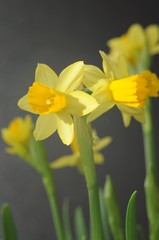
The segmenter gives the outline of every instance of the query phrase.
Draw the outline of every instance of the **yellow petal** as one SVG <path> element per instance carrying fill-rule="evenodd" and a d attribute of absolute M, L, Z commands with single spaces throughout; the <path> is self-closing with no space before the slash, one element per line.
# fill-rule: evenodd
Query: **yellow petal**
<path fill-rule="evenodd" d="M 44 64 L 38 64 L 36 70 L 35 77 L 35 81 L 38 82 L 39 82 L 47 86 L 55 89 L 56 87 L 56 83 L 58 80 L 58 78 L 56 74 L 48 65 Z"/>
<path fill-rule="evenodd" d="M 147 40 L 149 45 L 150 51 L 151 54 L 155 54 L 159 52 L 159 26 L 154 24 L 153 25 L 149 25 L 145 30 L 147 36 Z"/>
<path fill-rule="evenodd" d="M 136 108 L 132 107 L 117 103 L 118 104 L 116 104 L 119 110 L 123 112 L 127 113 L 132 116 L 138 114 L 142 113 L 144 110 L 144 108 Z"/>
<path fill-rule="evenodd" d="M 99 153 L 100 152 L 95 152 L 94 155 L 94 160 L 95 164 L 102 164 L 104 162 L 104 158 L 103 154 Z"/>
<path fill-rule="evenodd" d="M 105 74 L 108 79 L 113 79 L 117 77 L 115 75 L 114 77 L 114 73 L 112 69 L 113 69 L 113 65 L 111 61 L 109 59 L 105 53 L 106 52 L 100 51 L 99 52 L 103 60 L 102 62 L 103 68 Z"/>
<path fill-rule="evenodd" d="M 36 140 L 42 140 L 47 138 L 55 132 L 57 128 L 57 119 L 56 114 L 53 113 L 49 113 L 51 114 L 43 115 L 39 116 L 37 120 L 35 129 L 33 133 Z"/>
<path fill-rule="evenodd" d="M 93 149 L 96 151 L 100 151 L 110 144 L 112 141 L 112 137 L 106 136 L 108 137 L 105 137 L 101 139 L 99 139 L 99 143 L 98 141 L 97 145 L 93 146 Z"/>
<path fill-rule="evenodd" d="M 105 85 L 106 79 L 105 79 L 106 77 L 104 73 L 97 67 L 92 65 L 85 65 L 85 69 L 83 79 L 83 84 L 89 89 L 93 92 L 94 91 L 104 85 Z"/>
<path fill-rule="evenodd" d="M 127 33 L 130 40 L 132 44 L 136 45 L 136 44 L 141 47 L 143 47 L 145 43 L 145 35 L 143 27 L 139 24 L 133 24 L 133 26 L 132 24 L 128 30 L 128 33 Z"/>
<path fill-rule="evenodd" d="M 128 127 L 130 125 L 131 119 L 131 115 L 128 114 L 124 112 L 120 112 L 122 113 L 122 117 L 123 121 L 125 127 Z"/>
<path fill-rule="evenodd" d="M 62 168 L 65 167 L 75 167 L 77 164 L 79 160 L 79 155 L 75 154 L 70 154 L 72 155 L 63 156 L 57 159 L 50 164 L 50 167 L 56 169 Z"/>
<path fill-rule="evenodd" d="M 107 102 L 103 103 L 100 105 L 91 113 L 90 114 L 87 118 L 87 122 L 90 122 L 96 119 L 104 113 L 111 109 L 111 108 L 116 104 L 110 101 Z"/>
<path fill-rule="evenodd" d="M 67 109 L 72 115 L 81 116 L 85 115 L 89 113 L 95 109 L 96 107 L 97 109 L 98 104 L 95 98 L 88 94 L 84 92 L 80 91 L 77 90 L 69 94 L 68 99 L 68 104 Z"/>
<path fill-rule="evenodd" d="M 138 109 L 131 107 L 120 104 L 117 104 L 117 106 L 121 112 L 122 114 L 123 120 L 125 127 L 129 126 L 131 118 L 132 117 L 133 117 L 138 121 L 142 123 L 146 122 L 145 121 L 145 115 L 144 108 Z"/>
<path fill-rule="evenodd" d="M 83 75 L 84 69 L 84 63 L 81 61 L 77 62 L 76 62 L 70 65 L 61 72 L 59 76 L 59 80 L 57 84 L 57 88 L 56 89 L 63 92 L 67 92 L 67 93 L 72 91 L 78 88 L 81 83 Z"/>
<path fill-rule="evenodd" d="M 117 65 L 118 67 L 116 71 L 118 76 L 118 78 L 123 78 L 128 76 L 129 74 L 128 68 L 128 64 L 124 55 L 120 54 L 117 60 Z"/>
<path fill-rule="evenodd" d="M 58 133 L 63 143 L 67 145 L 70 145 L 73 139 L 74 135 L 74 127 L 72 118 L 70 114 L 65 111 L 60 111 L 62 112 L 57 113 L 57 119 L 58 117 L 57 126 Z"/>
<path fill-rule="evenodd" d="M 137 121 L 141 123 L 145 123 L 146 121 L 146 119 L 145 112 L 143 111 L 139 114 L 134 115 L 134 117 Z"/>
<path fill-rule="evenodd" d="M 18 104 L 19 108 L 20 108 L 26 111 L 33 113 L 35 113 L 33 109 L 31 107 L 28 102 L 28 95 L 27 94 L 23 96 L 18 102 Z"/>

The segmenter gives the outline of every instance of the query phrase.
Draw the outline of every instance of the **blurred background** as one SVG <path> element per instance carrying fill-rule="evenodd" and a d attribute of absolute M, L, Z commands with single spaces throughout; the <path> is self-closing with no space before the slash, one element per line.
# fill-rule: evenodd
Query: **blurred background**
<path fill-rule="evenodd" d="M 58 73 L 67 66 L 76 61 L 81 60 L 88 64 L 93 64 L 101 67 L 101 59 L 98 52 L 101 50 L 108 51 L 106 44 L 107 40 L 120 35 L 125 32 L 130 25 L 137 22 L 145 26 L 154 23 L 159 24 L 159 17 L 157 5 L 157 0 L 151 1 L 126 1 L 82 0 L 78 1 L 74 0 L 37 0 L 28 1 L 20 0 L 0 0 L 0 128 L 7 127 L 9 122 L 16 116 L 25 116 L 26 113 L 17 108 L 17 100 L 24 95 L 33 81 L 35 70 L 37 63 L 46 63 Z M 137 212 L 138 222 L 147 228 L 147 219 L 145 211 L 145 202 L 143 186 L 144 182 L 145 170 L 141 126 L 133 120 L 129 128 L 125 129 L 123 125 L 120 113 L 115 108 L 94 122 L 96 128 L 100 137 L 108 135 L 113 137 L 113 143 L 103 151 L 106 159 L 104 165 L 97 167 L 98 178 L 100 187 L 103 187 L 106 175 L 110 174 L 115 185 L 121 204 L 123 220 L 125 216 L 126 205 L 131 194 L 136 189 L 138 193 L 137 204 Z M 23 161 L 15 156 L 10 156 L 5 153 L 5 145 L 0 139 L 0 207 L 3 203 L 7 202 L 11 205 L 19 235 L 19 239 L 28 240 L 48 240 L 55 239 L 55 235 L 50 212 L 48 201 L 39 176 L 34 170 Z M 87 193 L 84 179 L 75 168 L 67 168 L 55 171 L 55 178 L 60 207 L 65 197 L 70 198 L 70 211 L 72 222 L 74 222 L 74 211 L 75 207 L 80 205 L 83 207 L 87 223 L 89 214 L 88 210 Z M 56 134 L 45 141 L 50 162 L 51 161 L 62 155 L 70 152 L 69 148 L 64 146 Z M 159 113 L 158 109 L 159 99 L 155 99 L 153 107 L 156 139 L 158 141 L 159 129 Z M 159 76 L 159 57 L 155 56 L 152 68 Z"/>

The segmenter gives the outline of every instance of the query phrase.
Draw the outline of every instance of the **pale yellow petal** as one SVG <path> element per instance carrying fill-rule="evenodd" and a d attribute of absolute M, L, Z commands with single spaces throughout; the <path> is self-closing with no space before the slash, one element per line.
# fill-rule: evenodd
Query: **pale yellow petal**
<path fill-rule="evenodd" d="M 93 149 L 96 151 L 100 151 L 110 144 L 112 141 L 112 137 L 108 136 L 106 137 L 105 137 L 101 139 L 99 139 L 99 143 L 98 141 L 97 145 L 93 146 Z"/>
<path fill-rule="evenodd" d="M 60 111 L 62 112 L 58 112 L 57 115 L 58 119 L 57 126 L 58 133 L 63 143 L 67 145 L 70 145 L 73 139 L 74 135 L 74 128 L 73 121 L 71 116 L 68 112 L 64 111 Z"/>
<path fill-rule="evenodd" d="M 69 155 L 63 156 L 57 159 L 50 164 L 50 167 L 56 169 L 62 168 L 65 167 L 75 167 L 78 163 L 79 159 L 79 155 L 75 154 L 71 154 Z"/>
<path fill-rule="evenodd" d="M 117 62 L 117 67 L 118 65 L 116 72 L 116 73 L 118 77 L 119 78 L 117 79 L 122 78 L 129 76 L 128 65 L 128 64 L 124 55 L 120 54 L 118 57 Z"/>
<path fill-rule="evenodd" d="M 33 109 L 31 107 L 28 102 L 28 95 L 27 94 L 23 96 L 18 102 L 18 104 L 19 108 L 20 108 L 26 111 L 33 113 L 35 113 Z"/>
<path fill-rule="evenodd" d="M 117 104 L 117 106 L 121 112 L 122 114 L 123 120 L 125 127 L 128 127 L 130 123 L 131 119 L 131 117 L 133 117 L 138 121 L 142 123 L 146 122 L 145 121 L 145 113 L 144 108 L 139 108 L 139 109 L 131 107 L 126 106 L 121 104 Z"/>
<path fill-rule="evenodd" d="M 50 136 L 56 131 L 57 127 L 57 119 L 56 114 L 52 113 L 49 114 L 45 115 L 43 115 L 39 116 L 37 120 L 35 129 L 33 133 L 36 140 L 42 140 L 48 138 Z"/>
<path fill-rule="evenodd" d="M 104 72 L 106 76 L 106 78 L 110 79 L 114 79 L 115 75 L 114 77 L 114 73 L 112 69 L 113 69 L 113 64 L 110 60 L 105 53 L 106 52 L 100 51 L 99 52 L 101 56 L 103 61 L 102 62 Z"/>
<path fill-rule="evenodd" d="M 128 127 L 130 125 L 131 119 L 131 115 L 128 114 L 124 112 L 120 112 L 122 113 L 122 117 L 123 121 L 125 127 Z"/>
<path fill-rule="evenodd" d="M 140 114 L 134 115 L 134 117 L 137 121 L 141 123 L 145 123 L 146 121 L 145 111 L 143 110 Z"/>
<path fill-rule="evenodd" d="M 149 25 L 145 30 L 147 37 L 148 42 L 150 46 L 151 46 L 159 41 L 159 26 L 154 24 L 155 25 Z"/>
<path fill-rule="evenodd" d="M 159 26 L 154 24 L 155 25 L 150 25 L 145 29 L 147 37 L 148 44 L 150 49 L 150 53 L 153 55 L 159 53 Z"/>
<path fill-rule="evenodd" d="M 59 80 L 56 88 L 58 91 L 67 92 L 71 92 L 76 89 L 78 88 L 81 83 L 84 71 L 84 63 L 81 61 L 77 62 L 76 62 L 70 65 L 61 72 L 59 76 Z"/>
<path fill-rule="evenodd" d="M 116 104 L 110 101 L 107 102 L 103 103 L 98 106 L 93 112 L 91 112 L 87 118 L 87 122 L 90 122 L 96 119 L 103 114 L 112 108 L 112 107 Z"/>
<path fill-rule="evenodd" d="M 103 154 L 99 153 L 100 152 L 95 152 L 94 155 L 94 160 L 95 164 L 102 164 L 104 161 L 105 160 Z"/>
<path fill-rule="evenodd" d="M 67 109 L 72 115 L 81 116 L 85 115 L 91 112 L 96 108 L 97 108 L 98 104 L 95 98 L 88 94 L 84 92 L 78 90 L 73 92 L 68 95 L 68 102 Z"/>
<path fill-rule="evenodd" d="M 128 30 L 128 35 L 130 40 L 132 44 L 136 45 L 137 44 L 139 46 L 143 47 L 145 43 L 145 35 L 143 27 L 139 24 L 133 24 L 133 26 L 132 24 Z"/>
<path fill-rule="evenodd" d="M 120 111 L 127 113 L 132 116 L 137 114 L 141 114 L 143 112 L 143 108 L 137 108 L 131 107 L 121 104 L 116 104 Z"/>
<path fill-rule="evenodd" d="M 44 64 L 38 64 L 36 70 L 35 77 L 35 81 L 39 82 L 47 86 L 55 89 L 56 87 L 56 83 L 58 80 L 58 76 L 56 74 L 48 65 Z"/>
<path fill-rule="evenodd" d="M 105 79 L 106 77 L 104 73 L 97 67 L 92 65 L 85 65 L 85 69 L 83 79 L 83 83 L 86 87 L 92 91 L 92 92 L 101 87 L 104 85 L 105 85 L 106 79 Z"/>
<path fill-rule="evenodd" d="M 151 55 L 154 55 L 159 53 L 159 44 L 155 44 L 157 45 L 152 46 L 150 50 Z"/>

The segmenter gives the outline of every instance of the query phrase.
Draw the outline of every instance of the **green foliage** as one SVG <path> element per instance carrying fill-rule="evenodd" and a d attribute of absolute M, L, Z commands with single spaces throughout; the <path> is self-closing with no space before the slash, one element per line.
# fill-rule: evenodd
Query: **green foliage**
<path fill-rule="evenodd" d="M 76 240 L 86 239 L 84 240 L 88 239 L 88 235 L 87 233 L 86 226 L 84 218 L 83 212 L 81 207 L 77 207 L 75 211 L 75 224 Z"/>
<path fill-rule="evenodd" d="M 18 240 L 18 238 L 15 225 L 11 210 L 10 206 L 8 206 L 10 205 L 6 203 L 4 204 L 3 205 L 1 211 L 1 216 L 2 228 L 3 236 L 3 240 Z"/>
<path fill-rule="evenodd" d="M 122 221 L 121 211 L 119 203 L 115 189 L 112 181 L 110 177 L 111 176 L 107 176 L 105 185 L 104 190 L 104 199 L 107 213 L 109 225 L 113 236 L 114 240 L 124 240 L 124 234 L 123 230 Z"/>
<path fill-rule="evenodd" d="M 137 238 L 137 231 L 136 214 L 136 196 L 137 192 L 135 190 L 131 196 L 129 200 L 126 212 L 126 240 L 136 240 Z"/>

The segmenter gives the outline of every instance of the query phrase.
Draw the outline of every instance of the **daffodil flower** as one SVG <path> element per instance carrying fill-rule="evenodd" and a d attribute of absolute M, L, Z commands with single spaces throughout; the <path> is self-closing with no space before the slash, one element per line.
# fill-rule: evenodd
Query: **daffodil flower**
<path fill-rule="evenodd" d="M 52 162 L 50 165 L 52 168 L 57 169 L 65 167 L 78 167 L 78 168 L 81 172 L 83 171 L 81 162 L 79 150 L 77 144 L 76 138 L 74 135 L 74 138 L 70 146 L 71 146 L 72 154 L 64 156 L 61 157 Z M 95 131 L 93 131 L 93 144 L 94 160 L 96 164 L 102 164 L 104 161 L 104 157 L 102 153 L 100 153 L 100 151 L 110 144 L 112 140 L 112 138 L 108 136 L 103 138 L 100 138 L 97 136 Z"/>
<path fill-rule="evenodd" d="M 31 137 L 32 137 L 33 125 L 33 124 L 32 120 L 30 116 L 26 116 L 24 119 L 20 117 L 18 117 L 12 120 L 7 128 L 3 128 L 1 131 L 3 141 L 9 145 L 9 147 L 5 150 L 9 153 L 12 154 L 16 154 L 22 157 L 24 157 L 27 153 L 27 147 Z"/>
<path fill-rule="evenodd" d="M 23 97 L 19 100 L 18 104 L 21 109 L 40 115 L 37 120 L 35 129 L 33 133 L 36 140 L 42 140 L 49 137 L 51 135 L 57 130 L 59 135 L 62 140 L 64 144 L 68 145 L 72 142 L 74 134 L 74 127 L 73 120 L 71 115 L 76 116 L 82 116 L 87 114 L 94 110 L 98 106 L 97 102 L 93 97 L 86 93 L 82 91 L 76 90 L 81 83 L 83 75 L 84 67 L 83 62 L 77 62 L 65 68 L 58 77 L 55 72 L 48 66 L 44 64 L 38 64 L 37 69 L 36 67 L 35 81 L 29 89 L 28 93 Z"/>
<path fill-rule="evenodd" d="M 159 26 L 154 24 L 149 26 L 144 29 L 140 24 L 134 24 L 129 27 L 129 28 L 127 32 L 119 37 L 113 38 L 109 40 L 107 44 L 110 48 L 110 58 L 116 61 L 119 55 L 119 54 L 123 54 L 127 59 L 130 65 L 131 66 L 140 67 L 140 65 L 147 65 L 147 61 L 149 62 L 151 56 L 156 54 L 159 53 Z"/>
<path fill-rule="evenodd" d="M 142 123 L 146 121 L 145 120 L 144 107 L 146 103 L 146 98 L 149 96 L 157 97 L 159 92 L 159 81 L 156 75 L 149 71 L 145 71 L 135 75 L 129 76 L 127 64 L 125 58 L 121 55 L 118 60 L 117 65 L 110 61 L 110 60 L 103 51 L 100 51 L 101 56 L 103 61 L 103 72 L 98 68 L 96 66 L 88 65 L 85 66 L 85 72 L 83 80 L 84 85 L 93 92 L 93 96 L 95 97 L 99 104 L 99 105 L 87 118 L 88 122 L 92 121 L 111 108 L 116 105 L 121 112 L 123 117 L 124 125 L 127 126 L 130 124 L 131 117 L 133 117 L 138 121 Z"/>

